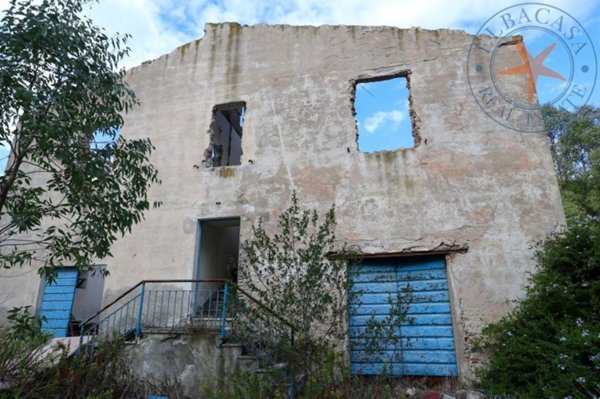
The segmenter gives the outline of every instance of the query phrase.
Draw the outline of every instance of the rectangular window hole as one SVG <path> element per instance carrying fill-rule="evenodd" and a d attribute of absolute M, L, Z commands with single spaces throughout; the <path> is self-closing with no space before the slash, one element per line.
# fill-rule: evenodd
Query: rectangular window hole
<path fill-rule="evenodd" d="M 232 166 L 241 164 L 243 126 L 246 106 L 245 102 L 235 102 L 226 104 L 218 105 L 213 108 L 211 124 L 209 129 L 210 139 L 210 143 L 209 147 L 205 152 L 204 164 L 208 167 Z"/>
<path fill-rule="evenodd" d="M 380 79 L 373 81 L 358 82 L 355 89 L 355 99 L 354 106 L 356 114 L 358 149 L 363 152 L 394 151 L 392 150 L 414 148 L 416 143 L 411 117 L 409 83 L 407 75 Z"/>

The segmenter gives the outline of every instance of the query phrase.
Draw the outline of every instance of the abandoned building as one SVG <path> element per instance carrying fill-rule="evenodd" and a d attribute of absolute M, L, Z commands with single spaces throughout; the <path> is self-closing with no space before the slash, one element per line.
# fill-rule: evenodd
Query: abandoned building
<path fill-rule="evenodd" d="M 152 159 L 163 183 L 151 189 L 151 199 L 162 201 L 161 208 L 147 212 L 146 218 L 114 246 L 112 258 L 97 261 L 111 273 L 105 278 L 84 275 L 65 266 L 55 286 L 46 286 L 33 268 L 3 271 L 0 280 L 0 305 L 4 314 L 12 306 L 34 305 L 38 313 L 50 316 L 43 326 L 57 336 L 73 334 L 73 320 L 85 320 L 126 292 L 110 310 L 94 319 L 97 326 L 126 304 L 137 311 L 124 314 L 135 327 L 134 315 L 145 318 L 159 302 L 172 310 L 161 313 L 174 324 L 191 316 L 213 312 L 218 323 L 224 293 L 199 300 L 190 282 L 164 283 L 160 292 L 139 284 L 141 280 L 214 280 L 202 284 L 202 290 L 223 290 L 219 279 L 234 278 L 240 243 L 251 236 L 251 227 L 261 216 L 268 227 L 287 206 L 294 189 L 303 205 L 325 212 L 334 202 L 337 210 L 337 237 L 357 249 L 365 265 L 359 279 L 372 292 L 394 292 L 385 281 L 398 282 L 410 275 L 417 291 L 412 309 L 415 322 L 400 333 L 412 340 L 394 374 L 471 377 L 479 358 L 473 350 L 474 339 L 486 322 L 497 320 L 510 309 L 510 301 L 522 295 L 528 272 L 535 266 L 531 245 L 565 221 L 550 153 L 544 134 L 525 134 L 502 126 L 482 112 L 472 95 L 467 77 L 467 56 L 473 37 L 461 31 L 342 26 L 243 26 L 226 23 L 206 25 L 206 36 L 128 71 L 127 80 L 142 104 L 126 115 L 122 134 L 127 137 L 150 137 L 156 148 Z M 413 143 L 407 148 L 367 152 L 358 145 L 354 104 L 357 84 L 403 77 L 408 84 Z M 515 45 L 499 48 L 496 61 L 510 66 L 520 63 Z M 350 358 L 355 373 L 374 373 L 382 370 L 378 364 L 362 364 L 359 357 Z M 515 91 L 527 86 L 524 76 L 513 76 L 510 85 Z M 380 295 L 371 297 L 371 309 L 385 309 Z"/>

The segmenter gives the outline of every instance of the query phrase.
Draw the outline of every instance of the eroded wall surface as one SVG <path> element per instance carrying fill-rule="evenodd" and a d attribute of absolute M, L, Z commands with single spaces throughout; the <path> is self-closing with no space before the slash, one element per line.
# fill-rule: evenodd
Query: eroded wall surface
<path fill-rule="evenodd" d="M 147 213 L 145 221 L 134 227 L 133 232 L 114 246 L 112 259 L 104 260 L 111 275 L 106 279 L 105 302 L 144 278 L 193 278 L 198 219 L 241 216 L 241 239 L 249 238 L 251 225 L 261 216 L 270 225 L 289 202 L 292 191 L 296 190 L 303 205 L 324 211 L 336 203 L 339 239 L 350 243 L 366 254 L 458 249 L 467 251 L 450 255 L 447 262 L 460 372 L 466 378 L 479 360 L 470 345 L 486 321 L 496 320 L 509 309 L 508 300 L 519 297 L 534 263 L 530 246 L 564 221 L 561 202 L 549 152 L 544 135 L 520 133 L 500 126 L 481 111 L 468 88 L 466 64 L 472 37 L 461 31 L 334 26 L 310 27 L 222 24 L 207 24 L 205 36 L 151 62 L 131 69 L 126 77 L 142 103 L 127 116 L 123 134 L 128 137 L 150 137 L 156 148 L 152 158 L 163 182 L 151 190 L 152 200 L 162 200 L 162 208 Z M 353 102 L 355 81 L 399 74 L 409 75 L 416 148 L 380 153 L 361 153 L 357 148 Z M 244 101 L 246 105 L 241 166 L 208 168 L 201 164 L 210 142 L 209 130 L 213 105 Z M 21 292 L 14 291 L 10 303 L 35 302 L 39 282 L 32 273 L 11 280 L 27 288 Z M 515 45 L 502 47 L 497 58 L 509 66 L 521 64 Z M 526 88 L 524 77 L 514 77 L 514 90 Z"/>
<path fill-rule="evenodd" d="M 138 344 L 124 347 L 132 371 L 141 378 L 148 381 L 169 381 L 174 384 L 178 383 L 183 394 L 193 399 L 208 397 L 206 390 L 211 391 L 222 389 L 234 373 L 242 371 L 248 372 L 256 370 L 255 362 L 241 358 L 242 353 L 240 345 L 228 344 L 221 346 L 215 337 L 204 332 L 194 334 L 184 335 L 151 335 L 140 340 Z"/>

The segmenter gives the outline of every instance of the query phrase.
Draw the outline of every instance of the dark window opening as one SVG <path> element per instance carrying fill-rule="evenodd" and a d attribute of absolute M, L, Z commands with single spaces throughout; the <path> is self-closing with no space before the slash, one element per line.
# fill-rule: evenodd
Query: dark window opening
<path fill-rule="evenodd" d="M 409 81 L 407 76 L 387 77 L 368 81 L 358 82 L 355 89 L 355 100 L 354 105 L 356 114 L 358 150 L 364 152 L 389 151 L 414 148 L 416 144 L 410 109 L 410 100 Z"/>
<path fill-rule="evenodd" d="M 241 164 L 242 148 L 241 144 L 242 140 L 245 109 L 246 107 L 245 102 L 239 102 L 214 106 L 213 110 L 211 123 L 209 131 L 210 137 L 210 144 L 205 153 L 204 165 L 208 167 L 233 166 Z"/>

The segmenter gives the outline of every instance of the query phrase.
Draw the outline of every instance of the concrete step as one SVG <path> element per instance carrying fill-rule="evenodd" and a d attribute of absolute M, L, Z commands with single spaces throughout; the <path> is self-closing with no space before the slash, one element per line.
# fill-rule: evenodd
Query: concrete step
<path fill-rule="evenodd" d="M 222 346 L 220 347 L 225 348 L 241 348 L 244 346 L 240 343 L 230 343 L 226 342 L 220 345 Z"/>
<path fill-rule="evenodd" d="M 255 370 L 258 366 L 256 357 L 247 355 L 240 355 L 236 359 L 238 367 L 240 370 L 249 371 Z"/>
<path fill-rule="evenodd" d="M 238 360 L 245 361 L 255 361 L 257 360 L 256 356 L 248 355 L 241 355 L 237 357 Z"/>

